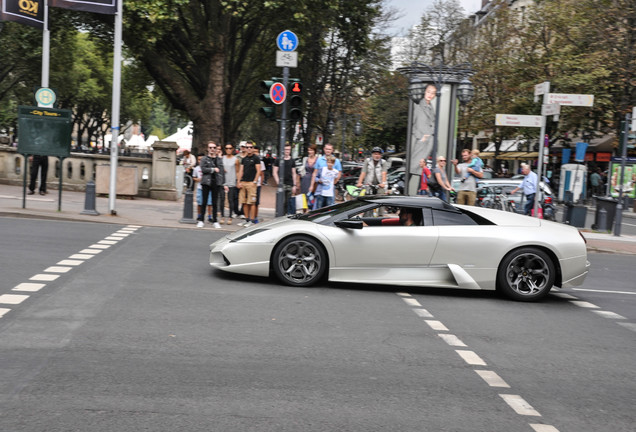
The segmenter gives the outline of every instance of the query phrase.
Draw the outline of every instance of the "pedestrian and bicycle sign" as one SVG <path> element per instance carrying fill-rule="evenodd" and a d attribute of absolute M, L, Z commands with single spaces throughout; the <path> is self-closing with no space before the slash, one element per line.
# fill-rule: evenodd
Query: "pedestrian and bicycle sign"
<path fill-rule="evenodd" d="M 269 95 L 271 99 L 272 103 L 279 105 L 285 101 L 286 97 L 286 90 L 285 86 L 281 83 L 276 82 L 270 88 Z"/>
<path fill-rule="evenodd" d="M 288 30 L 285 30 L 278 35 L 277 40 L 277 45 L 280 51 L 289 52 L 295 51 L 298 46 L 298 37 L 292 32 Z"/>

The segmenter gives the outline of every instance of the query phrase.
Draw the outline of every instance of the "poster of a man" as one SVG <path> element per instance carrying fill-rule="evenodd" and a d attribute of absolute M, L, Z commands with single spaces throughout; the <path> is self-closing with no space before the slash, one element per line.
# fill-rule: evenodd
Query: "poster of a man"
<path fill-rule="evenodd" d="M 414 108 L 414 115 L 409 163 L 409 172 L 411 176 L 410 184 L 416 185 L 414 189 L 409 187 L 409 190 L 417 190 L 417 185 L 419 185 L 421 170 L 418 162 L 422 159 L 427 159 L 431 153 L 433 147 L 435 124 L 435 108 L 433 102 L 437 94 L 437 90 L 435 84 L 428 84 L 425 91 L 424 98 Z"/>

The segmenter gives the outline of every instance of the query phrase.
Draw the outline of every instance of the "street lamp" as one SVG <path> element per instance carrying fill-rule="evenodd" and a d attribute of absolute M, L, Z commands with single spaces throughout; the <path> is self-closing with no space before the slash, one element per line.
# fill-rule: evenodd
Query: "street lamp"
<path fill-rule="evenodd" d="M 426 88 L 432 84 L 436 90 L 436 101 L 435 118 L 433 134 L 433 144 L 431 152 L 431 156 L 434 164 L 437 158 L 439 135 L 439 123 L 442 87 L 446 84 L 451 84 L 454 88 L 450 111 L 454 117 L 455 105 L 455 96 L 463 105 L 471 100 L 474 93 L 474 87 L 468 79 L 473 73 L 471 66 L 467 63 L 449 67 L 439 60 L 433 66 L 419 62 L 413 62 L 411 65 L 397 69 L 409 77 L 409 97 L 414 104 L 418 104 L 424 96 Z M 415 163 L 409 159 L 412 152 L 412 124 L 415 116 L 410 105 L 409 114 L 409 133 L 407 147 L 407 162 Z M 410 166 L 407 166 L 407 186 L 409 181 Z"/>
<path fill-rule="evenodd" d="M 342 113 L 341 128 L 342 132 L 341 149 L 341 160 L 344 160 L 345 148 L 346 130 L 349 118 L 349 116 L 344 112 Z M 329 113 L 328 121 L 326 126 L 326 130 L 329 135 L 333 135 L 335 131 L 336 122 L 334 121 L 333 116 Z M 357 136 L 360 136 L 362 133 L 362 125 L 360 121 L 359 115 L 356 115 L 357 119 L 354 125 L 353 133 Z"/>

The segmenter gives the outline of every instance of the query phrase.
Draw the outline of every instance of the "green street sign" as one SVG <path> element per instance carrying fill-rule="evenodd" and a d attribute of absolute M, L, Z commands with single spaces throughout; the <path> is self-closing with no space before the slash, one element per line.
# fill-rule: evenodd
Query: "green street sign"
<path fill-rule="evenodd" d="M 27 106 L 18 106 L 18 152 L 27 155 L 40 155 L 55 156 L 64 158 L 70 156 L 72 123 L 71 110 L 66 110 Z"/>

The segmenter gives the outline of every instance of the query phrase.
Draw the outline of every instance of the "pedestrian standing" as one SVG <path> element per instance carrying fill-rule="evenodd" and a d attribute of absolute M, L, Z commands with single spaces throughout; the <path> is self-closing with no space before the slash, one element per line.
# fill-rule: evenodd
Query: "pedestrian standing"
<path fill-rule="evenodd" d="M 333 145 L 327 142 L 323 147 L 323 155 L 318 158 L 315 165 L 314 171 L 312 175 L 312 179 L 310 187 L 310 190 L 314 190 L 314 195 L 316 198 L 314 209 L 319 208 L 318 204 L 320 200 L 318 198 L 321 194 L 322 185 L 317 181 L 317 177 L 318 179 L 322 168 L 327 166 L 326 158 L 333 155 Z M 335 159 L 334 168 L 341 173 L 343 168 L 339 159 Z"/>
<path fill-rule="evenodd" d="M 437 156 L 437 166 L 433 169 L 432 174 L 431 181 L 429 181 L 429 188 L 433 196 L 437 197 L 444 201 L 447 201 L 447 192 L 453 191 L 454 189 L 448 180 L 446 173 L 446 158 L 443 156 Z"/>
<path fill-rule="evenodd" d="M 300 184 L 300 193 L 305 195 L 307 198 L 308 207 L 310 199 L 313 195 L 313 190 L 310 190 L 315 165 L 318 159 L 317 152 L 317 146 L 314 144 L 308 147 L 308 156 L 304 157 L 298 174 L 297 185 Z M 307 208 L 302 210 L 306 212 Z"/>
<path fill-rule="evenodd" d="M 208 155 L 203 157 L 200 164 L 202 173 L 201 185 L 202 189 L 202 214 L 199 218 L 198 227 L 203 227 L 204 214 L 208 199 L 208 193 L 211 192 L 213 197 L 212 206 L 212 221 L 214 228 L 220 228 L 217 218 L 218 202 L 218 188 L 223 187 L 224 177 L 223 167 L 221 159 L 217 157 L 217 144 L 211 140 L 208 144 Z"/>
<path fill-rule="evenodd" d="M 242 158 L 239 170 L 239 179 L 237 186 L 239 190 L 240 202 L 244 207 L 245 221 L 240 223 L 241 226 L 248 226 L 252 224 L 252 220 L 256 219 L 257 185 L 258 179 L 261 175 L 260 157 L 254 154 L 254 143 L 250 141 L 245 145 L 246 155 Z"/>
<path fill-rule="evenodd" d="M 481 179 L 483 177 L 483 173 L 475 170 L 469 167 L 471 160 L 471 149 L 463 149 L 461 154 L 463 162 L 458 164 L 457 159 L 453 160 L 453 163 L 455 167 L 455 172 L 462 178 L 467 180 L 461 183 L 457 191 L 457 204 L 475 205 L 476 201 L 477 179 Z"/>
<path fill-rule="evenodd" d="M 232 224 L 232 217 L 238 217 L 238 205 L 237 196 L 238 192 L 237 185 L 237 181 L 239 169 L 239 163 L 238 159 L 234 154 L 234 147 L 230 144 L 225 144 L 225 154 L 222 159 L 223 168 L 225 176 L 224 188 L 221 188 L 219 194 L 221 197 L 221 224 L 227 222 L 228 226 Z M 227 187 L 228 217 L 225 221 L 225 200 L 226 196 L 225 191 Z"/>
<path fill-rule="evenodd" d="M 35 192 L 37 178 L 40 173 L 39 193 L 41 195 L 47 195 L 47 187 L 46 180 L 47 182 L 48 164 L 48 155 L 30 155 L 31 166 L 29 190 L 28 195 L 33 195 Z"/>
<path fill-rule="evenodd" d="M 524 178 L 521 184 L 510 192 L 511 195 L 522 189 L 524 195 L 527 200 L 524 207 L 524 215 L 530 215 L 534 205 L 537 190 L 538 182 L 537 175 L 531 170 L 529 165 L 525 163 L 521 163 L 521 171 L 523 175 L 524 173 Z"/>
<path fill-rule="evenodd" d="M 292 207 L 292 197 L 296 195 L 297 187 L 297 180 L 295 164 L 291 156 L 291 144 L 285 142 L 284 149 L 284 153 L 283 157 L 277 159 L 273 167 L 273 177 L 278 186 L 282 183 L 285 199 L 285 208 L 287 214 L 295 214 L 295 202 Z M 283 169 L 281 172 L 281 161 L 283 161 Z"/>
<path fill-rule="evenodd" d="M 431 172 L 427 166 L 425 159 L 420 159 L 419 166 L 421 170 L 420 177 L 420 182 L 417 193 L 419 195 L 430 196 L 429 183 L 431 176 Z"/>

